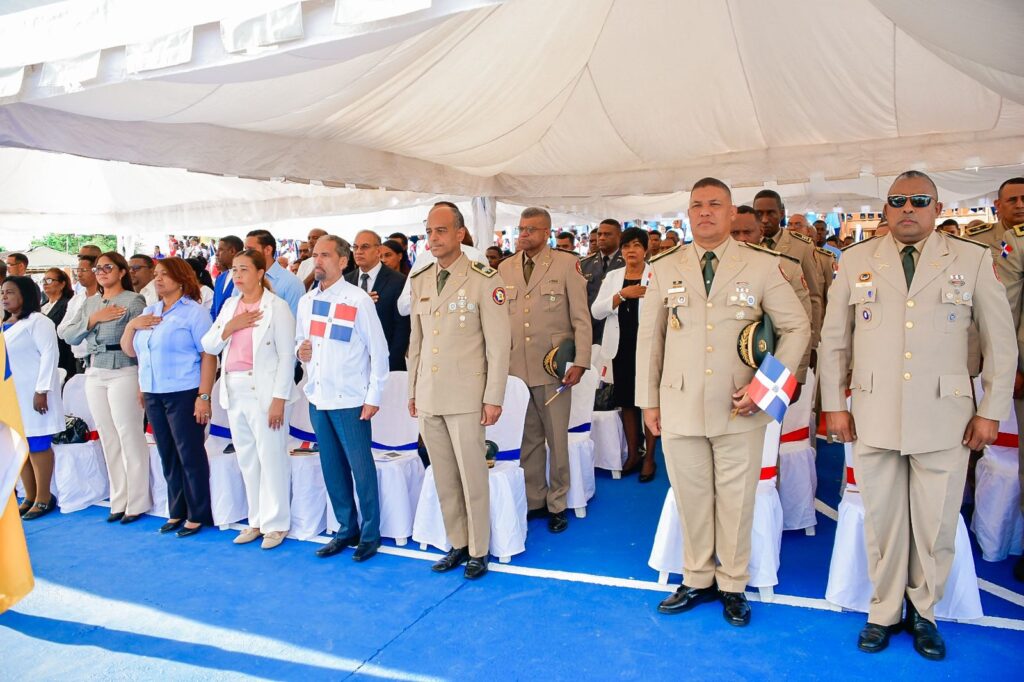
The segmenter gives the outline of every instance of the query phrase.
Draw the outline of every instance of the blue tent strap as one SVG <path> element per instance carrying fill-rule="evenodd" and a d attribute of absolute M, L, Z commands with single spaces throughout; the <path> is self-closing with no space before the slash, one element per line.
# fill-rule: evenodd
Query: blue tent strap
<path fill-rule="evenodd" d="M 230 440 L 232 438 L 230 428 L 223 426 L 214 424 L 210 424 L 210 430 L 209 435 L 218 437 Z"/>
<path fill-rule="evenodd" d="M 289 428 L 289 434 L 293 437 L 304 442 L 317 443 L 317 437 L 315 433 L 302 430 L 294 426 L 290 425 Z"/>
<path fill-rule="evenodd" d="M 413 442 L 400 445 L 387 445 L 379 443 L 375 441 L 371 441 L 371 447 L 376 449 L 396 452 L 409 451 L 414 451 L 418 449 L 418 442 Z"/>
<path fill-rule="evenodd" d="M 591 431 L 592 423 L 585 423 L 568 429 L 568 433 L 587 433 Z"/>

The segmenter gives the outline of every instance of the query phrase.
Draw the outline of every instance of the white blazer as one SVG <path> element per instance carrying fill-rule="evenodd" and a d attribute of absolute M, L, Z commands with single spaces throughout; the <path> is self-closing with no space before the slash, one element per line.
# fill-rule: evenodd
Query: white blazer
<path fill-rule="evenodd" d="M 253 362 L 257 396 L 260 409 L 267 411 L 273 398 L 280 398 L 291 404 L 300 395 L 294 381 L 295 359 L 293 355 L 295 320 L 286 301 L 268 291 L 264 291 L 261 299 L 259 308 L 263 315 L 258 324 L 253 329 Z M 222 338 L 224 327 L 234 316 L 241 296 L 233 296 L 225 301 L 219 315 L 201 341 L 206 353 L 221 356 L 222 366 L 228 356 L 232 337 L 226 340 Z M 221 408 L 229 409 L 229 391 L 221 389 L 220 394 Z"/>
<path fill-rule="evenodd" d="M 58 350 L 55 324 L 43 313 L 32 313 L 28 318 L 16 322 L 4 335 L 12 373 L 26 436 L 38 436 L 51 435 L 65 430 L 65 419 L 58 368 Z M 33 397 L 36 392 L 47 392 L 47 412 L 41 415 L 33 409 Z"/>
<path fill-rule="evenodd" d="M 612 364 L 618 350 L 620 331 L 617 308 L 613 307 L 613 296 L 623 288 L 626 268 L 622 267 L 608 272 L 602 282 L 599 292 L 592 305 L 591 313 L 594 318 L 605 322 L 599 353 L 594 364 L 602 381 L 609 383 L 614 383 Z M 653 268 L 648 262 L 645 266 L 640 285 L 647 286 L 653 273 Z M 640 299 L 639 305 L 642 311 L 643 299 Z"/>

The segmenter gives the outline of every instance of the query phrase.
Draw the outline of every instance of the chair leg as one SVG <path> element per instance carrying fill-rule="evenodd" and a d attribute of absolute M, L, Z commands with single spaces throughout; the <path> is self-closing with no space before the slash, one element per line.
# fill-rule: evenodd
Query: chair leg
<path fill-rule="evenodd" d="M 667 585 L 669 581 L 669 573 L 664 571 L 660 571 L 658 578 L 658 583 L 663 585 Z"/>
<path fill-rule="evenodd" d="M 587 513 L 586 507 L 582 507 L 580 508 L 574 509 L 575 515 L 577 518 L 581 519 L 586 517 Z"/>
<path fill-rule="evenodd" d="M 403 546 L 407 545 L 408 541 L 408 537 L 402 537 L 398 538 L 395 538 L 395 542 L 397 546 Z"/>
<path fill-rule="evenodd" d="M 617 470 L 613 470 L 611 473 L 613 480 L 617 480 L 621 479 L 621 471 Z"/>
<path fill-rule="evenodd" d="M 805 535 L 811 537 L 815 536 L 816 532 L 816 526 L 812 526 L 805 529 Z"/>
<path fill-rule="evenodd" d="M 506 564 L 510 563 L 511 559 L 511 556 L 502 556 L 500 557 L 499 558 L 499 563 Z"/>
<path fill-rule="evenodd" d="M 773 587 L 764 587 L 758 588 L 760 596 L 762 602 L 766 603 L 770 603 L 774 601 L 775 596 Z"/>

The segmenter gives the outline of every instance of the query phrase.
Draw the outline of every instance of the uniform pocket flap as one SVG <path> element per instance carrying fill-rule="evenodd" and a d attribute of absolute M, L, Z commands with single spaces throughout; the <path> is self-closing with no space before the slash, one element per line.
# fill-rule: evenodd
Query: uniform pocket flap
<path fill-rule="evenodd" d="M 858 390 L 866 392 L 872 392 L 873 386 L 873 376 L 871 372 L 866 370 L 857 371 L 856 368 L 852 373 L 850 385 L 850 390 Z"/>
<path fill-rule="evenodd" d="M 973 293 L 965 288 L 947 284 L 942 286 L 940 296 L 941 302 L 951 304 L 960 305 L 973 306 Z"/>
<path fill-rule="evenodd" d="M 939 387 L 940 397 L 972 397 L 971 381 L 969 375 L 943 375 L 939 377 Z"/>
<path fill-rule="evenodd" d="M 862 304 L 873 303 L 877 300 L 877 289 L 875 285 L 863 285 L 858 283 L 853 292 L 851 299 L 853 303 L 858 303 Z"/>

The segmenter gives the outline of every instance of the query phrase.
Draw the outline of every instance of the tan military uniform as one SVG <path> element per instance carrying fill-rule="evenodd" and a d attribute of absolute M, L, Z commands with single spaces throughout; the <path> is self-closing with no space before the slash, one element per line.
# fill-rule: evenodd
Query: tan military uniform
<path fill-rule="evenodd" d="M 521 448 L 521 466 L 525 473 L 528 508 L 535 509 L 547 508 L 553 513 L 564 511 L 569 486 L 568 431 L 571 401 L 571 389 L 545 406 L 561 382 L 543 370 L 543 357 L 565 339 L 574 339 L 576 352 L 572 365 L 590 368 L 592 335 L 590 311 L 587 302 L 587 281 L 581 272 L 579 259 L 573 254 L 544 246 L 533 259 L 535 265 L 528 283 L 524 271 L 526 253 L 520 252 L 500 263 L 499 269 L 507 294 L 512 340 L 509 373 L 523 380 L 530 389 L 531 398 L 527 411 Z M 545 442 L 550 450 L 550 465 Z"/>
<path fill-rule="evenodd" d="M 764 237 L 762 244 L 769 248 L 798 259 L 801 265 L 803 277 L 809 292 L 812 307 L 811 328 L 811 350 L 817 348 L 820 340 L 820 333 L 824 312 L 824 283 L 821 269 L 815 260 L 813 241 L 805 235 L 786 229 L 781 229 L 772 239 Z"/>
<path fill-rule="evenodd" d="M 827 307 L 827 295 L 834 278 L 836 260 L 833 253 L 821 247 L 814 247 L 814 254 L 815 260 L 821 272 L 823 283 L 822 295 L 823 311 Z"/>
<path fill-rule="evenodd" d="M 1006 290 L 1017 340 L 1018 356 L 1018 369 L 1024 367 L 1024 333 L 1021 323 L 1024 300 L 1022 293 L 1024 286 L 1024 225 L 1018 225 L 1008 230 L 1004 230 L 1000 242 L 1000 256 L 996 258 L 997 272 Z M 1022 490 L 1024 490 L 1024 400 L 1013 400 L 1018 426 L 1019 448 L 1019 474 Z M 1002 257 L 1002 244 L 1004 240 L 1007 246 L 1006 257 Z M 1021 509 L 1024 514 L 1024 495 L 1021 495 Z"/>
<path fill-rule="evenodd" d="M 408 363 L 409 397 L 416 402 L 421 433 L 431 460 L 449 543 L 457 549 L 468 545 L 471 557 L 486 556 L 489 545 L 489 485 L 485 454 L 485 427 L 481 424 L 483 404 L 502 405 L 508 372 L 510 336 L 503 284 L 496 270 L 471 261 L 463 254 L 447 269 L 450 274 L 441 292 L 437 292 L 439 267 L 436 262 L 412 275 L 411 332 Z"/>
<path fill-rule="evenodd" d="M 995 276 L 990 252 L 977 243 L 933 231 L 920 247 L 915 273 L 908 292 L 898 243 L 891 234 L 845 249 L 832 290 L 820 347 L 822 407 L 826 411 L 846 411 L 847 374 L 852 364 L 852 408 L 858 440 L 854 444 L 855 468 L 866 512 L 865 528 L 870 574 L 874 588 L 868 621 L 883 626 L 898 622 L 906 592 L 922 616 L 934 622 L 933 608 L 941 598 L 952 562 L 956 529 L 969 455 L 961 440 L 975 411 L 967 360 L 968 328 L 976 322 L 985 363 L 982 373 L 985 394 L 976 414 L 998 421 L 1008 414 L 1014 366 L 1012 322 L 1002 287 Z"/>
<path fill-rule="evenodd" d="M 784 277 L 791 285 L 807 315 L 809 321 L 812 317 L 813 312 L 809 292 L 803 275 L 800 261 L 794 257 L 774 251 L 771 252 L 780 258 L 780 269 Z M 806 378 L 806 372 L 808 367 L 812 348 L 808 343 L 807 348 L 795 374 L 798 382 L 804 385 Z"/>
<path fill-rule="evenodd" d="M 1006 229 L 999 221 L 975 226 L 964 230 L 964 235 L 968 238 L 986 245 L 991 250 L 994 261 L 998 264 L 1001 260 L 1002 236 Z M 977 329 L 975 325 L 971 326 L 968 346 L 969 366 L 971 376 L 978 376 L 982 361 Z"/>
<path fill-rule="evenodd" d="M 760 470 L 765 428 L 769 418 L 763 411 L 750 416 L 732 416 L 732 394 L 748 385 L 755 371 L 741 362 L 737 350 L 737 337 L 745 326 L 769 313 L 780 336 L 775 356 L 793 371 L 799 364 L 811 337 L 808 318 L 790 284 L 782 276 L 779 258 L 760 248 L 727 239 L 714 250 L 718 261 L 709 295 L 705 291 L 701 261 L 704 251 L 695 244 L 677 247 L 651 260 L 653 272 L 641 311 L 638 334 L 636 395 L 639 408 L 660 408 L 663 446 L 668 472 L 678 506 L 684 538 L 684 585 L 704 589 L 716 580 L 720 590 L 742 592 L 748 581 L 753 506 Z"/>

